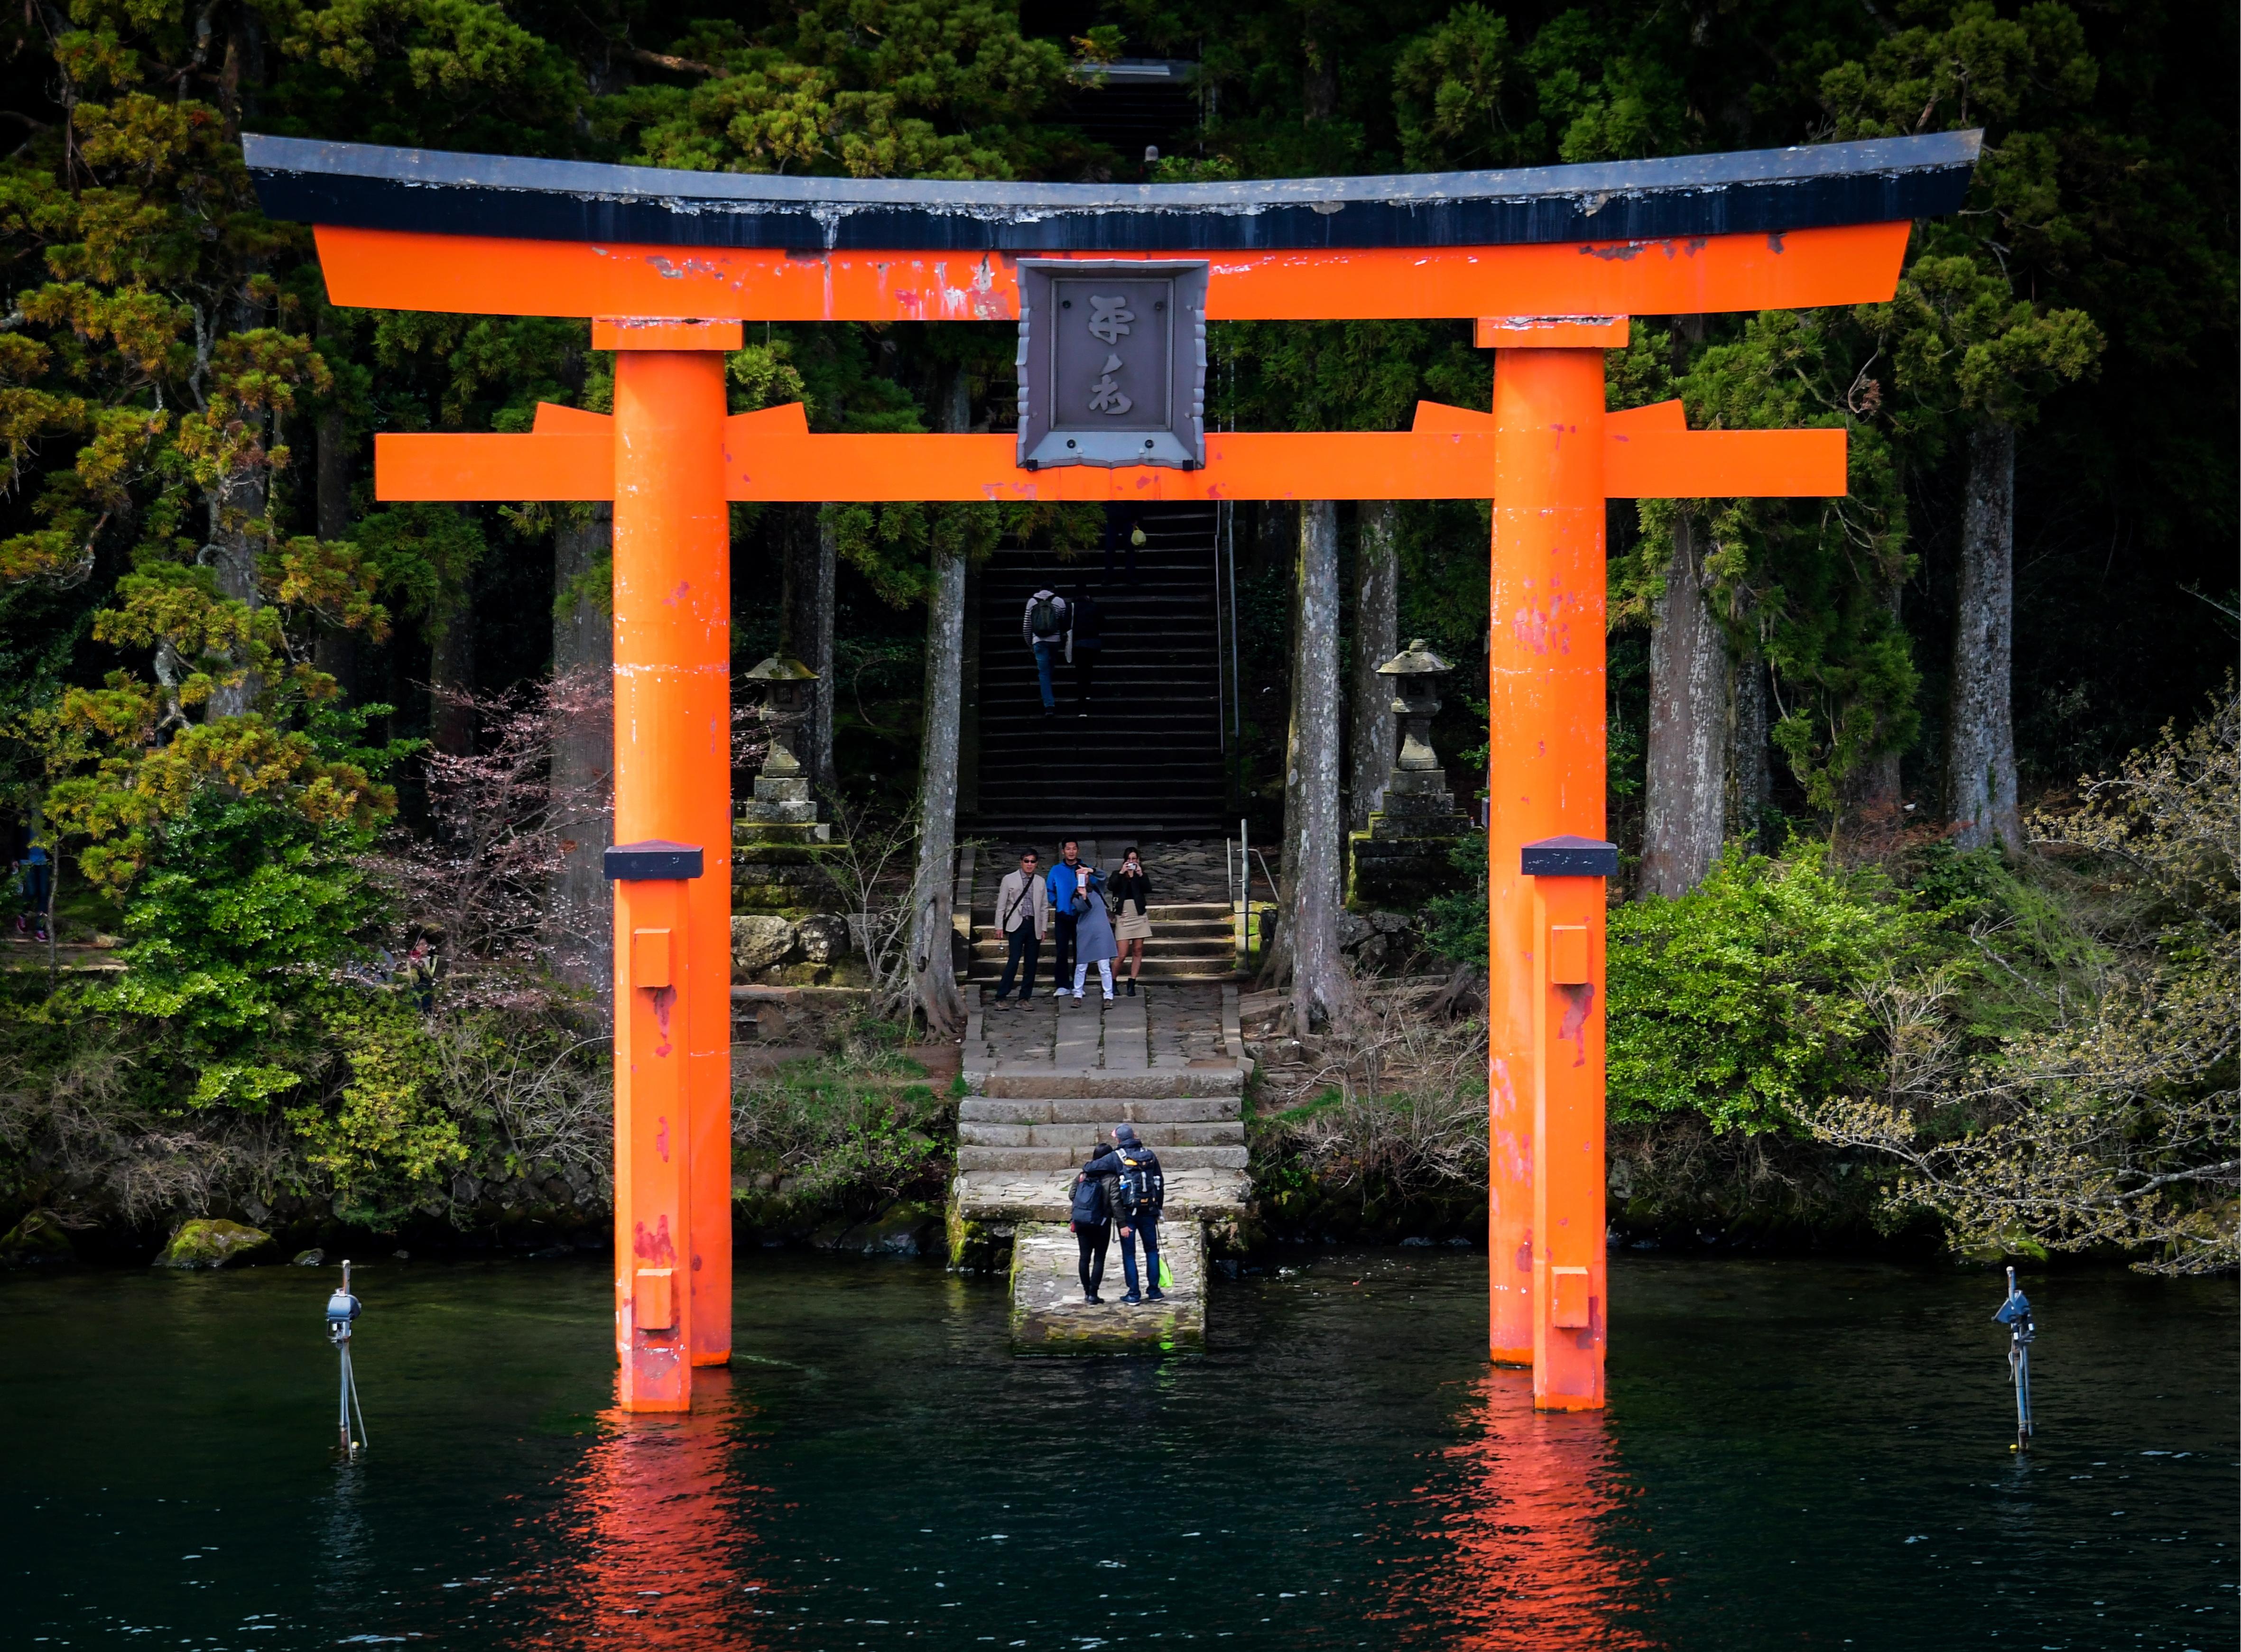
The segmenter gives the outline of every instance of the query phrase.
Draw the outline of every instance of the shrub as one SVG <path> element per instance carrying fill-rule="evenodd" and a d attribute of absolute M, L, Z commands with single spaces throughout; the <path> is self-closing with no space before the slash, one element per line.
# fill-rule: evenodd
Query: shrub
<path fill-rule="evenodd" d="M 799 1059 L 735 1089 L 733 1111 L 735 1163 L 779 1179 L 781 1198 L 797 1212 L 873 1214 L 916 1186 L 940 1182 L 947 1171 L 952 1107 L 923 1081 L 925 1071 L 873 1028 L 851 1037 L 840 1055 Z"/>
<path fill-rule="evenodd" d="M 1802 1112 L 1832 1094 L 1872 1087 L 1882 1058 L 1870 986 L 1927 960 L 1930 920 L 1879 872 L 1841 870 L 1819 845 L 1796 845 L 1784 859 L 1745 854 L 1732 846 L 1695 892 L 1675 899 L 1651 897 L 1612 911 L 1609 924 L 1608 1068 L 1610 1116 L 1633 1123 L 1684 1110 L 1702 1114 L 1717 1130 L 1797 1130 Z"/>

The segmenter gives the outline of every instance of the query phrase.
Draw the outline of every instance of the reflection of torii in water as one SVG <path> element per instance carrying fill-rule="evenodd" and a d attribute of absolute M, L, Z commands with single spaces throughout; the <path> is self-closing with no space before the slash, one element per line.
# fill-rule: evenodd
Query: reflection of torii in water
<path fill-rule="evenodd" d="M 1490 655 L 1490 1353 L 1532 1367 L 1537 1406 L 1600 1407 L 1606 1326 L 1602 1203 L 1602 880 L 1616 866 L 1604 834 L 1604 505 L 1610 497 L 1840 496 L 1846 486 L 1843 431 L 1689 432 L 1678 405 L 1606 414 L 1603 351 L 1626 344 L 1629 317 L 1877 303 L 1893 294 L 1912 220 L 1960 206 L 1980 135 L 1957 135 L 1508 172 L 1150 186 L 916 183 L 682 172 L 247 137 L 247 159 L 269 214 L 313 224 L 331 301 L 395 309 L 591 318 L 594 348 L 618 351 L 612 415 L 544 406 L 530 435 L 377 437 L 377 494 L 383 499 L 614 501 L 615 838 L 617 1346 L 626 1409 L 689 1408 L 691 1365 L 722 1363 L 730 1351 L 728 501 L 1494 498 Z M 1020 320 L 1030 290 L 1052 295 L 1025 325 L 1021 435 L 812 435 L 799 405 L 726 418 L 721 352 L 740 347 L 743 321 Z M 1202 433 L 1204 321 L 1471 318 L 1496 359 L 1491 413 L 1423 405 L 1409 432 Z M 1132 332 L 1068 341 L 1067 291 L 1107 300 L 1126 287 Z M 1145 291 L 1168 293 L 1165 354 L 1146 358 Z M 1085 301 L 1074 321 L 1119 311 Z"/>

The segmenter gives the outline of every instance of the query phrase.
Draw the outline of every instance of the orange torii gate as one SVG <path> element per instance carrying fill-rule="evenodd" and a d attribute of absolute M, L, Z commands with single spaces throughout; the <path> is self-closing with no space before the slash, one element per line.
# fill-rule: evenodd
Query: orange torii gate
<path fill-rule="evenodd" d="M 1617 854 L 1604 840 L 1604 501 L 1616 497 L 1841 496 L 1847 478 L 1843 431 L 1689 432 L 1678 404 L 1607 413 L 1603 351 L 1626 344 L 1630 317 L 1875 303 L 1893 293 L 1912 220 L 1959 207 L 1979 144 L 1970 134 L 1512 172 L 1154 186 L 909 183 L 682 172 L 248 137 L 247 157 L 267 212 L 313 224 L 331 299 L 340 305 L 590 318 L 594 348 L 618 352 L 612 414 L 542 405 L 531 434 L 377 436 L 377 495 L 385 500 L 612 500 L 614 510 L 616 1330 L 621 1404 L 637 1411 L 688 1409 L 692 1367 L 730 1356 L 728 501 L 1491 498 L 1490 1354 L 1533 1368 L 1535 1404 L 1564 1410 L 1602 1404 L 1606 1315 L 1602 1080 L 1603 889 Z M 813 434 L 799 404 L 727 417 L 722 363 L 750 321 L 1018 321 L 1021 331 L 1022 430 L 1014 435 Z M 1202 425 L 1207 321 L 1470 318 L 1495 358 L 1491 413 L 1423 404 L 1405 433 L 1207 432 Z"/>

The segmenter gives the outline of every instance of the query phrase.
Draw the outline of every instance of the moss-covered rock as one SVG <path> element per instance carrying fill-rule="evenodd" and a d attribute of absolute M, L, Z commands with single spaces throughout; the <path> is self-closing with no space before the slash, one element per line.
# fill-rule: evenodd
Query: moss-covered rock
<path fill-rule="evenodd" d="M 235 1257 L 271 1243 L 271 1235 L 246 1225 L 223 1219 L 199 1219 L 188 1221 L 177 1229 L 155 1261 L 155 1266 L 187 1268 L 222 1267 Z"/>
<path fill-rule="evenodd" d="M 33 1210 L 4 1235 L 0 1235 L 0 1266 L 17 1266 L 70 1261 L 74 1254 L 64 1227 L 50 1211 Z"/>

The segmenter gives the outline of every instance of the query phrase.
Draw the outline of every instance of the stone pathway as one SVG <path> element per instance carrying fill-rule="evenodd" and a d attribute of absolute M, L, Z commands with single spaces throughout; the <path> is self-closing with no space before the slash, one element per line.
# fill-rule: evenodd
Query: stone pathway
<path fill-rule="evenodd" d="M 957 1174 L 949 1210 L 952 1255 L 960 1261 L 984 1244 L 1011 1245 L 1013 1349 L 1025 1354 L 1196 1348 L 1202 1340 L 1205 1227 L 1242 1215 L 1251 1194 L 1240 1105 L 1247 1072 L 1234 986 L 1146 982 L 1138 998 L 1039 1000 L 1025 1009 L 995 1007 L 986 989 L 971 988 L 962 1071 L 970 1093 L 960 1104 Z M 1072 1176 L 1114 1126 L 1128 1122 L 1161 1158 L 1167 1190 L 1163 1234 L 1179 1283 L 1192 1281 L 1170 1309 L 1122 1317 L 1113 1302 L 1095 1308 L 1080 1301 L 1074 1238 L 1065 1227 Z"/>

